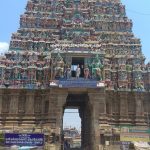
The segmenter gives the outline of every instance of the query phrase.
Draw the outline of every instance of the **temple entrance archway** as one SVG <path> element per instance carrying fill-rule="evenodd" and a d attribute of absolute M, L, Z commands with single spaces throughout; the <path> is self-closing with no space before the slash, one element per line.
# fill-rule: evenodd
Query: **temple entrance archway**
<path fill-rule="evenodd" d="M 68 88 L 68 89 L 59 87 L 61 88 L 56 88 L 51 90 L 50 93 L 49 97 L 50 101 L 49 118 L 50 126 L 51 128 L 55 127 L 56 134 L 60 137 L 60 141 L 57 144 L 59 148 L 57 149 L 60 150 L 60 146 L 63 147 L 63 122 L 64 110 L 67 108 L 77 108 L 79 109 L 79 113 L 81 120 L 81 150 L 97 150 L 99 149 L 100 139 L 100 130 L 99 126 L 100 122 L 104 123 L 106 109 L 105 108 L 105 92 L 104 88 L 87 88 Z M 55 116 L 56 120 L 55 121 L 53 116 Z M 102 116 L 100 119 L 100 115 Z"/>
<path fill-rule="evenodd" d="M 67 108 L 77 108 L 79 111 L 79 115 L 81 119 L 81 148 L 84 150 L 88 149 L 88 148 L 92 149 L 92 145 L 94 141 L 92 141 L 93 139 L 93 134 L 92 134 L 94 129 L 93 128 L 92 120 L 93 118 L 93 112 L 92 114 L 93 110 L 92 105 L 90 103 L 89 98 L 87 94 L 68 94 L 66 101 L 66 102 L 63 109 L 65 110 Z"/>

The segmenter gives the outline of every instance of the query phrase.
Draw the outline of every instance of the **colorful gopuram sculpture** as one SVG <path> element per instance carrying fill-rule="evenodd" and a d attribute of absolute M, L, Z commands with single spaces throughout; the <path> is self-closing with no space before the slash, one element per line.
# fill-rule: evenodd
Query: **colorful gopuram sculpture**
<path fill-rule="evenodd" d="M 71 68 L 73 57 L 80 57 L 84 58 L 84 63 L 82 64 L 87 71 L 84 77 L 87 79 L 93 79 L 105 82 L 106 88 L 111 89 L 149 89 L 149 74 L 150 70 L 149 64 L 145 65 L 144 62 L 145 58 L 142 53 L 140 40 L 133 35 L 132 30 L 132 21 L 127 18 L 124 5 L 121 4 L 119 0 L 100 0 L 96 1 L 74 0 L 35 0 L 29 0 L 25 12 L 20 18 L 20 27 L 17 32 L 12 34 L 9 51 L 5 56 L 0 58 L 0 84 L 3 85 L 7 83 L 10 86 L 19 86 L 23 87 L 30 84 L 41 85 L 49 85 L 50 80 L 58 80 L 61 78 L 66 78 L 67 68 Z M 71 77 L 71 72 L 69 72 L 67 79 Z M 61 50 L 58 53 L 57 49 Z M 57 53 L 60 55 L 57 58 Z"/>

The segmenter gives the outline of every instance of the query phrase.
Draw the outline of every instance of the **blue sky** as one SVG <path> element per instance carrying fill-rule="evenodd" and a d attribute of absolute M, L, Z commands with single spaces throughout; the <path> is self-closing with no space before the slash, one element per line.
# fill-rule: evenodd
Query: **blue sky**
<path fill-rule="evenodd" d="M 125 4 L 126 8 L 127 15 L 133 22 L 133 31 L 136 37 L 140 38 L 142 43 L 142 50 L 146 58 L 146 62 L 150 61 L 150 0 L 122 0 L 122 3 Z M 20 16 L 25 10 L 27 0 L 1 0 L 0 11 L 0 53 L 2 53 L 1 49 L 5 50 L 8 49 L 8 44 L 6 43 L 9 43 L 11 35 L 14 32 L 16 32 L 19 26 L 19 22 Z M 68 125 L 80 127 L 78 126 L 80 126 L 79 122 L 80 122 L 79 118 L 73 119 L 79 115 L 77 114 L 69 114 L 65 116 L 64 123 L 67 127 Z"/>

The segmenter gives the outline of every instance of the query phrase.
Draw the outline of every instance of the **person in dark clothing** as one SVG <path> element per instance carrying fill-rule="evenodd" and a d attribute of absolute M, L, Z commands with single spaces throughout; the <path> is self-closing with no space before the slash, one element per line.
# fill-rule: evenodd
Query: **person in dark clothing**
<path fill-rule="evenodd" d="M 80 77 L 84 77 L 84 65 L 81 65 L 80 70 L 81 70 Z"/>
<path fill-rule="evenodd" d="M 70 146 L 67 140 L 65 140 L 64 143 L 64 150 L 68 150 L 70 147 Z"/>

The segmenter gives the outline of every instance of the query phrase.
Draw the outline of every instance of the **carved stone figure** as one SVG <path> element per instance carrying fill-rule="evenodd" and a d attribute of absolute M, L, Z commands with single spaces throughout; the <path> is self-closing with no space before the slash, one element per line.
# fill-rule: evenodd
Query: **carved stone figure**
<path fill-rule="evenodd" d="M 92 70 L 92 77 L 98 79 L 99 80 L 103 80 L 103 74 L 102 70 L 103 68 L 103 64 L 102 64 L 100 59 L 99 58 L 98 54 L 97 54 L 93 61 L 91 66 Z"/>
<path fill-rule="evenodd" d="M 87 79 L 88 79 L 90 74 L 89 73 L 89 69 L 86 65 L 84 69 L 84 78 Z"/>
<path fill-rule="evenodd" d="M 14 79 L 20 79 L 20 74 L 19 69 L 16 65 L 14 68 Z"/>
<path fill-rule="evenodd" d="M 5 69 L 6 66 L 2 64 L 0 64 L 0 80 L 3 80 L 4 79 Z"/>
<path fill-rule="evenodd" d="M 79 66 L 79 64 L 76 69 L 76 78 L 80 78 L 79 77 L 81 73 L 81 70 Z"/>
<path fill-rule="evenodd" d="M 59 77 L 59 78 L 64 76 L 64 63 L 63 59 L 60 54 L 59 52 L 58 54 L 55 61 L 54 66 L 54 78 Z"/>
<path fill-rule="evenodd" d="M 30 64 L 32 65 L 28 66 L 28 79 L 31 81 L 29 82 L 36 80 L 36 72 L 37 68 L 34 64 Z"/>
<path fill-rule="evenodd" d="M 67 79 L 71 78 L 71 67 L 70 69 L 69 64 L 66 69 L 66 77 Z"/>

